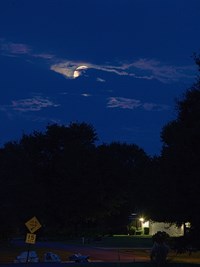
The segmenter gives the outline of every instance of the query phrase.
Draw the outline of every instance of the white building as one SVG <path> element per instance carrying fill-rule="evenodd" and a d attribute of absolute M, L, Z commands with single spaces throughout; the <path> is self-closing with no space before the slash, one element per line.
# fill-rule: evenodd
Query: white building
<path fill-rule="evenodd" d="M 180 227 L 178 226 L 174 223 L 160 222 L 149 220 L 145 220 L 144 218 L 136 216 L 138 215 L 136 214 L 132 214 L 132 216 L 130 216 L 132 223 L 134 222 L 135 227 L 136 225 L 136 235 L 137 233 L 137 232 L 141 232 L 141 234 L 145 234 L 152 235 L 156 234 L 158 231 L 165 232 L 171 236 L 183 236 L 184 234 L 184 225 L 183 223 Z"/>
<path fill-rule="evenodd" d="M 157 233 L 158 231 L 162 231 L 166 232 L 170 236 L 183 236 L 184 234 L 184 226 L 182 223 L 181 227 L 178 227 L 176 224 L 172 223 L 160 222 L 156 222 L 149 220 L 151 221 L 144 222 L 144 225 L 149 224 L 149 235 L 153 235 Z M 146 226 L 141 226 L 144 227 Z"/>

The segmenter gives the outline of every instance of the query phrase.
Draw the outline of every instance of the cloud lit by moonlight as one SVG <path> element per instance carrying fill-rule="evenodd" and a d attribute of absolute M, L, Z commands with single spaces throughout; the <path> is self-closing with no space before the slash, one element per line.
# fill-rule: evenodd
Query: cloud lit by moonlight
<path fill-rule="evenodd" d="M 183 78 L 190 78 L 194 77 L 190 75 L 191 66 L 183 66 L 181 67 L 177 66 L 165 65 L 161 62 L 154 60 L 144 59 L 140 59 L 131 63 L 121 64 L 116 66 L 112 65 L 100 65 L 89 63 L 69 61 L 68 60 L 58 63 L 51 65 L 50 69 L 62 75 L 68 79 L 75 79 L 82 75 L 86 70 L 91 69 L 112 73 L 122 76 L 130 76 L 134 78 L 141 79 L 150 80 L 155 79 L 163 83 L 176 82 Z"/>
<path fill-rule="evenodd" d="M 90 68 L 90 64 L 88 64 L 77 62 L 68 61 L 64 62 L 52 65 L 50 68 L 52 70 L 64 76 L 65 78 L 70 79 L 75 79 L 81 76 L 82 72 L 87 69 Z"/>

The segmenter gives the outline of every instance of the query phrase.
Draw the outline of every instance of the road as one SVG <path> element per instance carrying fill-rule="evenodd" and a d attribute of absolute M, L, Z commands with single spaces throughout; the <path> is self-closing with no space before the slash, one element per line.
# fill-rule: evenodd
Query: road
<path fill-rule="evenodd" d="M 146 251 L 146 255 L 141 255 L 135 251 L 134 253 L 129 249 L 131 248 L 124 249 L 123 247 L 123 250 L 119 248 L 103 248 L 95 247 L 84 245 L 79 246 L 75 245 L 66 245 L 56 242 L 37 242 L 37 246 L 43 247 L 47 247 L 57 249 L 65 249 L 66 251 L 70 251 L 73 253 L 71 254 L 79 253 L 83 255 L 88 255 L 92 261 L 113 262 L 128 262 L 149 261 L 149 253 L 147 249 Z"/>
<path fill-rule="evenodd" d="M 123 250 L 119 248 L 101 248 L 92 246 L 82 245 L 70 245 L 57 242 L 37 242 L 35 245 L 38 247 L 43 248 L 56 249 L 60 249 L 72 252 L 72 254 L 76 254 L 79 253 L 83 255 L 87 255 L 89 256 L 91 261 L 104 262 L 145 262 L 149 261 L 149 252 L 146 248 L 145 254 L 144 252 L 141 256 L 141 253 L 137 253 L 137 250 L 134 250 L 134 253 L 130 248 L 124 249 L 123 247 Z M 17 245 L 24 245 L 24 241 L 19 241 L 18 240 Z"/>

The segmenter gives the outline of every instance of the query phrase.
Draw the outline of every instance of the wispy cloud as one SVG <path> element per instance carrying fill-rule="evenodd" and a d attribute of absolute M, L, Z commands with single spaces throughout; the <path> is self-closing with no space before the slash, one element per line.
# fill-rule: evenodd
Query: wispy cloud
<path fill-rule="evenodd" d="M 133 110 L 134 109 L 139 109 L 137 108 L 143 109 L 147 111 L 156 111 L 169 110 L 170 108 L 168 105 L 152 103 L 148 103 L 146 102 L 144 103 L 139 100 L 135 99 L 126 98 L 122 97 L 110 97 L 109 99 L 108 97 L 107 107 L 110 108 L 114 108 L 129 109 Z"/>
<path fill-rule="evenodd" d="M 9 107 L 16 111 L 26 112 L 31 111 L 39 111 L 45 108 L 54 107 L 58 107 L 59 105 L 54 103 L 47 98 L 43 98 L 39 96 L 35 96 L 37 97 L 23 99 L 17 100 L 13 100 L 11 106 Z"/>
<path fill-rule="evenodd" d="M 90 97 L 92 95 L 87 93 L 82 93 L 81 95 L 85 97 Z"/>
<path fill-rule="evenodd" d="M 35 53 L 32 48 L 28 45 L 23 43 L 18 43 L 10 42 L 3 38 L 0 38 L 0 50 L 4 55 L 11 56 L 18 56 L 27 55 L 31 57 L 37 58 L 48 59 L 52 59 L 56 56 L 55 55 L 47 53 Z"/>
<path fill-rule="evenodd" d="M 122 97 L 110 97 L 108 102 L 107 105 L 108 108 L 116 108 L 129 109 L 133 109 L 137 108 L 141 106 L 140 100 L 124 98 Z"/>
<path fill-rule="evenodd" d="M 75 79 L 86 73 L 90 69 L 94 69 L 103 72 L 112 73 L 116 75 L 132 77 L 136 79 L 152 80 L 154 79 L 164 83 L 178 82 L 181 79 L 193 79 L 194 66 L 177 66 L 165 64 L 160 61 L 153 59 L 140 58 L 140 59 L 130 62 L 119 62 L 115 64 L 96 64 L 88 62 L 82 61 L 77 61 L 61 59 L 57 58 L 57 56 L 47 52 L 40 53 L 36 53 L 29 45 L 21 43 L 8 42 L 5 38 L 0 38 L 0 49 L 3 54 L 9 56 L 21 56 L 26 55 L 32 58 L 38 58 L 49 61 L 48 64 L 50 64 L 49 68 L 53 71 L 58 73 L 62 75 L 68 79 Z M 97 77 L 96 80 L 99 82 L 103 82 L 106 81 L 102 78 Z"/>
<path fill-rule="evenodd" d="M 47 117 L 46 115 L 46 117 L 39 115 L 35 113 L 27 114 L 29 113 L 22 113 L 24 114 L 20 114 L 20 118 L 21 117 L 26 120 L 34 122 L 41 122 L 39 123 L 43 122 L 42 123 L 44 122 L 60 124 L 61 122 L 61 120 L 60 119 L 49 116 Z M 15 117 L 11 118 L 14 119 L 14 118 Z"/>
<path fill-rule="evenodd" d="M 105 82 L 105 79 L 103 79 L 99 77 L 97 79 L 98 82 Z"/>
<path fill-rule="evenodd" d="M 11 101 L 11 103 L 7 105 L 0 105 L 0 112 L 4 113 L 7 117 L 9 120 L 13 120 L 17 117 L 23 118 L 23 119 L 31 121 L 38 121 L 43 122 L 41 121 L 55 122 L 59 122 L 59 120 L 55 118 L 49 117 L 51 116 L 45 117 L 40 115 L 42 114 L 38 111 L 40 111 L 47 108 L 54 108 L 59 106 L 60 105 L 56 104 L 50 100 L 46 97 L 38 96 L 34 96 L 34 97 L 22 99 L 15 100 Z"/>
<path fill-rule="evenodd" d="M 36 58 L 48 59 L 52 59 L 55 58 L 55 55 L 46 53 L 41 53 L 39 54 L 33 54 L 32 56 Z"/>
<path fill-rule="evenodd" d="M 113 73 L 117 75 L 124 76 L 130 76 L 134 78 L 141 79 L 150 80 L 155 79 L 163 83 L 175 82 L 180 80 L 182 78 L 193 78 L 190 73 L 192 69 L 191 66 L 175 66 L 162 64 L 160 61 L 145 59 L 140 59 L 131 63 L 111 65 L 100 65 L 94 64 L 87 62 L 63 61 L 59 63 L 53 64 L 50 68 L 51 70 L 61 74 L 68 79 L 73 79 L 77 78 L 83 74 L 89 69 L 94 69 L 106 72 Z M 97 81 L 103 82 L 103 79 L 97 78 Z"/>
<path fill-rule="evenodd" d="M 124 67 L 124 65 L 120 66 L 108 65 L 98 65 L 90 63 L 85 62 L 65 61 L 63 62 L 54 64 L 49 68 L 52 70 L 63 75 L 65 78 L 70 79 L 75 79 L 82 75 L 88 69 L 94 69 L 106 72 L 113 73 L 117 75 L 124 76 L 132 76 L 136 78 L 147 79 L 153 79 L 152 75 L 148 76 L 139 76 L 132 72 L 127 71 Z M 97 79 L 97 80 L 102 82 L 105 80 L 98 78 Z"/>
<path fill-rule="evenodd" d="M 192 70 L 194 68 L 190 66 L 178 66 L 168 65 L 164 64 L 157 60 L 151 59 L 140 59 L 130 64 L 124 64 L 123 67 L 125 69 L 129 69 L 134 68 L 144 72 L 145 71 L 151 73 L 151 74 L 153 78 L 165 83 L 173 81 L 177 81 L 182 78 L 192 78 L 190 73 L 189 75 L 188 72 Z"/>
<path fill-rule="evenodd" d="M 4 52 L 5 53 L 18 55 L 29 54 L 31 53 L 31 49 L 30 46 L 26 45 L 27 44 L 20 43 L 6 42 L 5 39 L 0 39 L 0 50 Z"/>

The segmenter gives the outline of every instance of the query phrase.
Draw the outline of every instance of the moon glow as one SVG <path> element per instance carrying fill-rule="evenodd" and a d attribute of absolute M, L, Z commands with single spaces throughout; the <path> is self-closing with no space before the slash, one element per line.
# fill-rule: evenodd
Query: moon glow
<path fill-rule="evenodd" d="M 82 66 L 77 67 L 74 72 L 73 74 L 73 78 L 76 78 L 80 76 L 83 69 L 84 70 L 88 69 L 89 68 L 85 65 L 80 65 Z"/>

